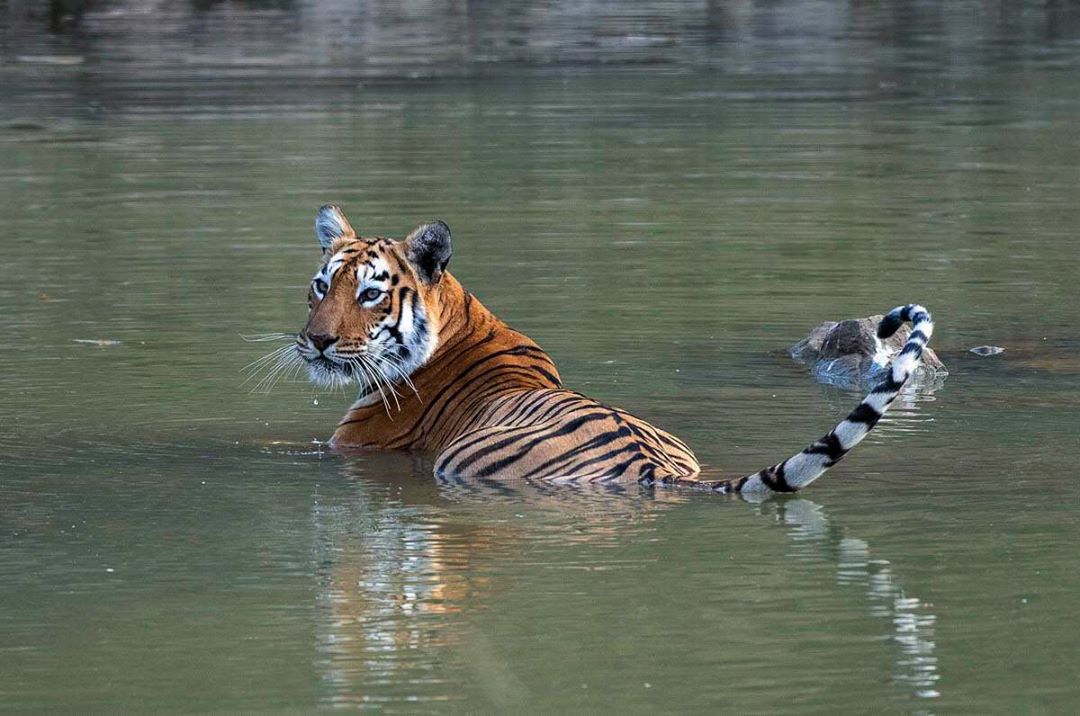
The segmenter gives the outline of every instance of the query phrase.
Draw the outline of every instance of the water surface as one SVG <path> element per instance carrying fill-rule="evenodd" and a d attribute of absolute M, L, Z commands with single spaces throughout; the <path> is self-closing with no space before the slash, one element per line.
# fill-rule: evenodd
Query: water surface
<path fill-rule="evenodd" d="M 0 700 L 8 709 L 303 709 L 354 705 L 398 711 L 692 711 L 1068 711 L 1080 701 L 1076 663 L 1078 380 L 1076 296 L 1080 22 L 1071 4 L 1014 10 L 1009 3 L 819 5 L 813 2 L 635 6 L 643 9 L 415 8 L 415 12 L 308 2 L 197 3 L 167 8 L 107 2 L 49 31 L 48 13 L 17 3 L 0 8 Z M 629 488 L 620 492 L 438 486 L 425 455 L 334 456 L 319 449 L 349 398 L 285 381 L 268 394 L 250 393 L 240 369 L 268 348 L 239 336 L 299 329 L 319 251 L 310 227 L 315 207 L 338 201 L 363 232 L 400 237 L 420 221 L 442 217 L 454 230 L 453 272 L 499 315 L 550 351 L 570 386 L 638 413 L 686 439 L 711 468 L 740 475 L 781 459 L 827 429 L 859 396 L 816 384 L 784 351 L 821 320 L 868 315 L 914 299 L 931 307 L 939 324 L 933 343 L 952 371 L 942 389 L 908 396 L 851 457 L 801 497 L 755 505 L 711 496 Z M 982 343 L 1007 349 L 994 358 L 966 352 Z"/>

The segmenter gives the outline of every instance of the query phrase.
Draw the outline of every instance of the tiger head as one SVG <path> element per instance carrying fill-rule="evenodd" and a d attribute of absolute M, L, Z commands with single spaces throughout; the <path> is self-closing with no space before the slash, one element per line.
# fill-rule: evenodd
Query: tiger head
<path fill-rule="evenodd" d="M 296 350 L 306 363 L 311 381 L 330 388 L 354 382 L 373 389 L 382 381 L 392 383 L 404 380 L 428 360 L 436 348 L 440 315 L 439 292 L 451 254 L 451 234 L 448 226 L 441 221 L 420 225 L 402 242 L 380 237 L 369 238 L 359 236 L 338 206 L 324 205 L 316 214 L 315 229 L 323 254 L 322 265 L 313 278 L 309 290 L 309 312 L 306 325 L 297 337 Z"/>

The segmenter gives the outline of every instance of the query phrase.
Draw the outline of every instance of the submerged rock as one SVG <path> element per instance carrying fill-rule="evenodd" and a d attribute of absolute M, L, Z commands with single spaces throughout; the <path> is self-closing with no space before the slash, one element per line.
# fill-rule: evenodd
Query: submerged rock
<path fill-rule="evenodd" d="M 827 321 L 814 328 L 807 337 L 791 347 L 790 353 L 793 358 L 810 366 L 812 374 L 820 381 L 828 384 L 852 388 L 869 388 L 882 376 L 893 358 L 899 351 L 912 330 L 906 323 L 892 336 L 886 339 L 878 339 L 876 335 L 877 326 L 883 316 L 877 315 L 859 319 L 851 319 L 838 322 Z M 944 379 L 948 370 L 929 346 L 924 351 L 921 364 L 911 380 L 918 385 L 928 385 Z"/>

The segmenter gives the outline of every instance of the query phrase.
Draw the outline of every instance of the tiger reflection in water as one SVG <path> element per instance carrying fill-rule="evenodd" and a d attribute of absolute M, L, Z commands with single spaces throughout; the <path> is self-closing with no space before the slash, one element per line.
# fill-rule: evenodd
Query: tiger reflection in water
<path fill-rule="evenodd" d="M 619 580 L 637 581 L 659 565 L 632 545 L 651 545 L 665 532 L 670 507 L 702 500 L 700 495 L 635 486 L 633 499 L 624 499 L 597 485 L 545 489 L 542 484 L 521 484 L 506 491 L 502 485 L 433 483 L 422 478 L 430 463 L 402 455 L 347 461 L 342 465 L 348 490 L 341 494 L 322 494 L 315 512 L 320 603 L 319 627 L 320 669 L 328 686 L 327 706 L 397 698 L 394 685 L 413 683 L 414 695 L 439 699 L 462 694 L 462 683 L 438 681 L 457 669 L 499 710 L 529 703 L 530 674 L 511 658 L 512 648 L 499 642 L 500 616 L 525 609 L 523 619 L 533 612 L 519 601 L 545 598 L 528 587 L 543 582 L 545 592 L 589 593 L 601 579 L 617 591 L 605 600 L 607 609 L 633 608 L 633 595 L 619 595 Z M 936 620 L 926 604 L 902 589 L 892 568 L 869 544 L 830 522 L 821 506 L 802 498 L 764 501 L 752 507 L 786 533 L 792 543 L 785 558 L 833 571 L 838 592 L 854 589 L 864 593 L 863 612 L 882 626 L 892 658 L 892 679 L 899 688 L 918 697 L 937 697 Z M 741 638 L 757 639 L 762 626 L 743 609 L 718 618 Z M 802 570 L 778 570 L 767 579 L 770 593 L 791 593 Z M 601 638 L 598 633 L 607 631 L 601 609 L 574 639 Z M 756 585 L 730 585 L 729 599 L 740 599 L 741 589 L 760 590 Z M 746 541 L 732 541 L 730 552 L 746 556 Z M 523 564 L 536 573 L 536 580 L 521 584 Z M 722 546 L 717 548 L 718 574 L 727 560 Z M 634 570 L 634 577 L 613 576 L 612 570 Z M 617 556 L 629 549 L 635 554 L 632 562 Z M 757 530 L 746 539 L 757 540 L 764 536 Z M 667 552 L 649 547 L 645 552 L 657 555 Z"/>

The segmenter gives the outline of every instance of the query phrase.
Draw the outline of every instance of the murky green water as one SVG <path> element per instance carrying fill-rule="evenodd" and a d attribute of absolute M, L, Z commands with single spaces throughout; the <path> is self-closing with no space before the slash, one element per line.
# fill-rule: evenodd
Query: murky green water
<path fill-rule="evenodd" d="M 1080 339 L 1077 332 L 1080 18 L 1072 5 L 768 3 L 617 7 L 347 9 L 344 3 L 204 3 L 147 10 L 114 1 L 47 33 L 48 15 L 32 3 L 0 4 L 0 708 L 24 709 L 289 710 L 352 704 L 397 711 L 707 711 L 1069 712 L 1080 703 L 1076 661 Z M 423 455 L 323 455 L 310 441 L 328 436 L 348 399 L 287 381 L 268 394 L 250 394 L 239 370 L 265 349 L 239 336 L 300 328 L 318 251 L 310 228 L 315 207 L 340 201 L 364 232 L 400 236 L 419 221 L 440 216 L 455 230 L 454 273 L 500 315 L 554 355 L 569 385 L 639 413 L 687 439 L 707 464 L 742 474 L 787 455 L 835 421 L 858 396 L 817 385 L 783 351 L 821 320 L 871 314 L 912 299 L 926 303 L 939 321 L 934 345 L 953 371 L 942 389 L 908 398 L 852 457 L 799 498 L 753 505 L 706 495 L 436 486 Z M 1007 348 L 993 359 L 966 353 L 980 343 Z"/>

